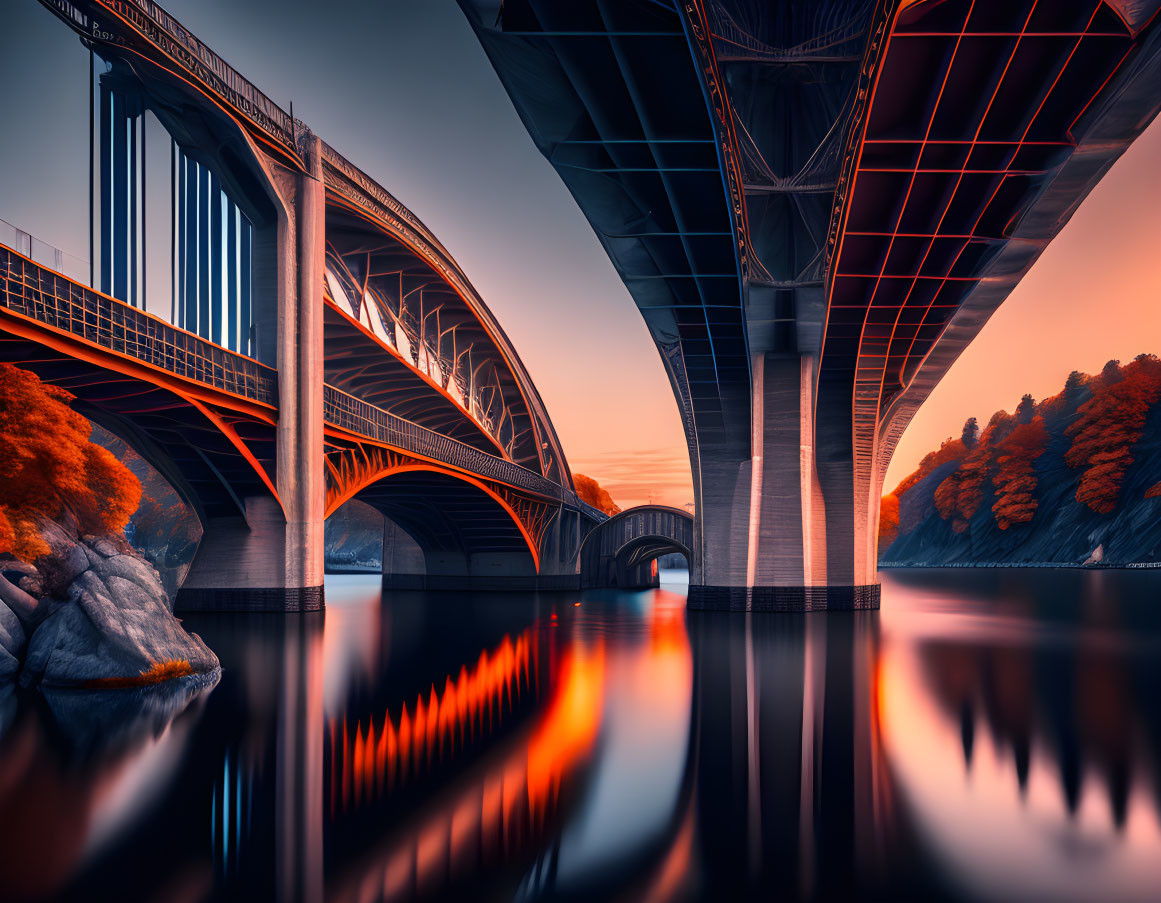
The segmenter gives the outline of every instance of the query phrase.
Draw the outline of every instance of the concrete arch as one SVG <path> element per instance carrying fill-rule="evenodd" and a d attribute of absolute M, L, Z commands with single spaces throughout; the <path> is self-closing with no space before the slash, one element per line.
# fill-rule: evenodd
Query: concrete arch
<path fill-rule="evenodd" d="M 665 506 L 639 506 L 619 513 L 591 530 L 581 547 L 578 564 L 582 587 L 612 586 L 637 588 L 657 585 L 656 576 L 652 571 L 652 563 L 658 556 L 672 552 L 683 554 L 692 567 L 694 562 L 693 553 L 694 522 L 692 516 L 682 510 Z"/>
<path fill-rule="evenodd" d="M 511 580 L 513 587 L 535 580 L 539 572 L 540 551 L 530 531 L 511 504 L 483 482 L 466 474 L 426 464 L 405 464 L 374 473 L 346 491 L 340 503 L 354 498 L 378 510 L 389 522 L 384 531 L 384 585 L 396 588 L 468 589 L 486 581 L 489 588 L 503 588 L 496 578 Z M 422 567 L 413 553 L 402 557 L 410 564 L 400 573 L 389 573 L 390 562 L 400 559 L 387 543 L 397 543 L 400 530 L 422 553 Z"/>

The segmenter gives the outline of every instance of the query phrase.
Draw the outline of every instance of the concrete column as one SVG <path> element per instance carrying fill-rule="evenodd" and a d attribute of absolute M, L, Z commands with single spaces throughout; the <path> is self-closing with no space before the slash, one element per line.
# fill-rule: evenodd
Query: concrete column
<path fill-rule="evenodd" d="M 325 481 L 323 445 L 323 284 L 325 269 L 325 189 L 322 179 L 320 140 L 307 132 L 304 153 L 310 170 L 306 173 L 272 179 L 280 201 L 276 243 L 276 358 L 279 408 L 276 441 L 275 499 L 268 496 L 241 499 L 244 510 L 238 517 L 207 522 L 201 545 L 174 604 L 178 610 L 222 610 L 309 611 L 323 608 Z"/>
<path fill-rule="evenodd" d="M 323 412 L 324 356 L 323 333 L 325 254 L 325 187 L 323 181 L 320 139 L 307 132 L 308 173 L 298 176 L 295 259 L 297 276 L 293 301 L 279 308 L 279 418 L 277 437 L 277 488 L 286 516 L 284 575 L 288 608 L 309 609 L 323 607 L 325 488 L 325 465 L 323 445 Z"/>
<path fill-rule="evenodd" d="M 834 512 L 819 477 L 821 470 L 837 485 L 851 486 L 853 471 L 848 460 L 816 461 L 814 359 L 808 356 L 768 353 L 754 355 L 749 457 L 699 441 L 702 492 L 697 512 L 701 566 L 690 575 L 689 607 L 702 609 L 791 611 L 878 607 L 873 561 L 859 568 L 860 585 L 856 586 L 853 558 L 853 507 L 837 498 Z"/>

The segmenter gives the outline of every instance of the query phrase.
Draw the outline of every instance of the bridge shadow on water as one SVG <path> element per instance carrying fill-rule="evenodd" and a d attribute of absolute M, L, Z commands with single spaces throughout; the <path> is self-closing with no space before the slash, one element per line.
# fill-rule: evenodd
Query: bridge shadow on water
<path fill-rule="evenodd" d="M 1149 602 L 1156 578 L 1147 574 L 895 572 L 886 577 L 883 612 L 775 616 L 686 612 L 682 585 L 653 590 L 517 595 L 382 592 L 374 577 L 338 577 L 328 583 L 328 610 L 300 617 L 203 614 L 186 620 L 219 653 L 224 671 L 217 686 L 168 687 L 155 694 L 105 693 L 48 697 L 7 687 L 0 696 L 0 864 L 5 899 L 567 900 L 902 899 L 1148 899 L 1158 876 L 1161 719 L 1155 699 L 1161 632 Z"/>

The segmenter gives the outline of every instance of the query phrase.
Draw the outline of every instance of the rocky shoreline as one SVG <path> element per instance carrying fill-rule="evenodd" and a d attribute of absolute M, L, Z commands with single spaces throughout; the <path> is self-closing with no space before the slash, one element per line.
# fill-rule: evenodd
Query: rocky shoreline
<path fill-rule="evenodd" d="M 170 601 L 156 569 L 121 536 L 80 536 L 75 519 L 65 515 L 57 521 L 42 520 L 39 531 L 51 550 L 31 563 L 11 557 L 0 559 L 0 681 L 18 679 L 21 685 L 60 688 L 138 688 L 168 680 L 220 674 L 218 659 L 197 635 L 186 632 L 170 608 Z"/>

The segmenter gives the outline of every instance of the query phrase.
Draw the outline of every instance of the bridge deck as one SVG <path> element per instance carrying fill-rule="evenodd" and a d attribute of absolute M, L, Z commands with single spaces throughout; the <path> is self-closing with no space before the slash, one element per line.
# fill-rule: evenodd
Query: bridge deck
<path fill-rule="evenodd" d="M 114 298 L 87 287 L 33 261 L 6 246 L 0 245 L 0 318 L 10 313 L 186 380 L 275 408 L 278 404 L 276 370 L 170 324 Z M 427 458 L 537 495 L 558 498 L 562 489 L 558 484 L 518 465 L 411 422 L 327 384 L 324 389 L 324 422 L 359 438 Z"/>

